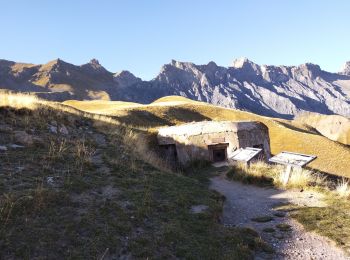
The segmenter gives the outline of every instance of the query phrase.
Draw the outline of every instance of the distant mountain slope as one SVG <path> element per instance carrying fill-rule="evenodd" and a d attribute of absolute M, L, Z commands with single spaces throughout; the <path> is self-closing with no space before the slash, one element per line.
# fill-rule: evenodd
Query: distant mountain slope
<path fill-rule="evenodd" d="M 49 99 L 57 100 L 78 99 L 94 99 L 117 100 L 144 103 L 149 103 L 158 98 L 170 95 L 179 95 L 195 100 L 203 101 L 220 106 L 250 111 L 262 115 L 285 118 L 291 118 L 301 112 L 315 112 L 323 114 L 337 114 L 350 118 L 350 62 L 345 63 L 343 71 L 336 73 L 325 72 L 317 65 L 308 63 L 297 66 L 276 66 L 258 65 L 244 58 L 235 60 L 230 67 L 221 67 L 210 61 L 207 65 L 197 65 L 187 62 L 172 61 L 162 67 L 160 72 L 152 81 L 143 81 L 127 71 L 114 74 L 105 69 L 95 60 L 80 66 L 70 64 L 58 59 L 43 65 L 38 65 L 19 63 L 4 60 L 0 60 L 0 88 L 21 91 L 37 92 L 39 96 Z"/>

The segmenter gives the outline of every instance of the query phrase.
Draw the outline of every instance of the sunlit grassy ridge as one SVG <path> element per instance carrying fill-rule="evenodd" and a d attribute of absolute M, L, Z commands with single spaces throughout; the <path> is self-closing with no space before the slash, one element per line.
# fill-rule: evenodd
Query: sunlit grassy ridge
<path fill-rule="evenodd" d="M 270 135 L 272 153 L 276 154 L 282 151 L 288 151 L 309 154 L 318 156 L 317 160 L 308 165 L 313 169 L 341 176 L 350 177 L 350 169 L 349 165 L 350 159 L 350 148 L 328 139 L 322 136 L 300 123 L 285 120 L 266 117 L 247 112 L 219 107 L 200 102 L 194 102 L 181 97 L 167 97 L 157 100 L 157 103 L 162 102 L 162 106 L 146 105 L 142 105 L 137 107 L 119 106 L 116 107 L 113 103 L 104 102 L 107 108 L 109 103 L 111 107 L 106 114 L 113 116 L 124 124 L 145 128 L 151 130 L 160 126 L 180 124 L 186 122 L 206 120 L 255 120 L 260 121 L 268 126 Z M 77 103 L 73 106 L 84 111 L 83 103 Z M 178 105 L 174 105 L 173 101 L 181 101 L 185 102 Z"/>
<path fill-rule="evenodd" d="M 163 97 L 158 99 L 154 101 L 153 102 L 153 103 L 166 102 L 174 102 L 179 101 L 191 103 L 198 103 L 198 101 L 194 101 L 189 99 L 185 97 L 179 96 L 165 96 L 167 97 Z"/>
<path fill-rule="evenodd" d="M 134 107 L 143 106 L 140 104 L 131 102 L 115 101 L 107 101 L 99 100 L 85 101 L 70 100 L 63 102 L 63 104 L 78 108 L 79 109 L 88 112 L 102 114 L 109 114 L 114 112 L 114 110 L 118 109 L 122 109 Z"/>

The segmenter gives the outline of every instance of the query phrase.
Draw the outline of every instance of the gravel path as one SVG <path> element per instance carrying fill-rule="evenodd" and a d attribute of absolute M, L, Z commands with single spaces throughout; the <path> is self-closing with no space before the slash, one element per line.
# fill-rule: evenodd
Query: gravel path
<path fill-rule="evenodd" d="M 297 191 L 269 189 L 259 187 L 252 185 L 245 185 L 239 182 L 229 181 L 222 176 L 218 176 L 211 179 L 211 188 L 217 191 L 226 197 L 223 212 L 223 224 L 229 226 L 234 226 L 251 227 L 260 233 L 263 239 L 271 245 L 276 252 L 273 256 L 261 254 L 257 255 L 255 259 L 329 259 L 333 260 L 349 259 L 342 250 L 336 247 L 333 242 L 326 238 L 310 232 L 305 231 L 299 223 L 280 212 L 279 218 L 273 214 L 278 214 L 273 208 L 279 204 L 284 203 L 291 203 L 303 206 L 323 206 L 322 195 L 314 192 L 306 191 L 303 192 Z M 252 221 L 253 218 L 263 217 L 264 216 L 271 216 L 273 219 L 264 223 L 260 222 Z M 286 224 L 290 226 L 290 230 L 286 231 L 282 231 L 275 226 L 281 224 Z M 272 227 L 275 231 L 273 232 L 266 232 L 267 227 L 271 231 Z"/>

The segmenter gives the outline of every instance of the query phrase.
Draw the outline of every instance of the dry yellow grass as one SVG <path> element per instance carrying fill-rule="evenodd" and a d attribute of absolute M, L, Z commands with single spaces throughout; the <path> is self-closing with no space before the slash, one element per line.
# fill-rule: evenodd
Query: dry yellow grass
<path fill-rule="evenodd" d="M 268 164 L 262 161 L 258 161 L 253 163 L 248 166 L 244 163 L 240 163 L 233 165 L 227 176 L 230 178 L 243 181 L 244 182 L 252 184 L 265 185 L 272 184 L 277 187 L 283 188 L 294 189 L 292 188 L 304 189 L 310 187 L 311 183 L 313 185 L 324 186 L 325 182 L 325 178 L 320 177 L 319 175 L 309 170 L 305 169 L 293 169 L 288 182 L 285 186 L 283 179 L 284 166 L 280 165 L 274 165 Z"/>
<path fill-rule="evenodd" d="M 304 188 L 308 187 L 310 183 L 315 182 L 316 178 L 311 171 L 304 169 L 293 169 L 287 184 L 286 183 L 286 188 Z M 279 173 L 279 177 L 276 181 L 280 187 L 284 186 L 283 179 L 283 175 Z"/>
<path fill-rule="evenodd" d="M 276 154 L 282 151 L 298 152 L 317 156 L 318 158 L 309 165 L 313 169 L 341 176 L 350 177 L 350 148 L 330 140 L 314 132 L 301 124 L 287 120 L 277 119 L 261 116 L 251 113 L 232 109 L 228 109 L 211 105 L 201 102 L 190 102 L 177 106 L 172 106 L 165 103 L 161 106 L 144 105 L 139 107 L 131 107 L 125 106 L 117 110 L 109 110 L 108 115 L 112 115 L 121 120 L 126 124 L 152 131 L 156 128 L 164 125 L 175 124 L 179 124 L 190 121 L 213 120 L 230 120 L 234 121 L 245 120 L 254 120 L 262 122 L 268 126 L 270 135 L 272 153 Z M 169 99 L 163 98 L 157 102 L 162 102 Z M 170 102 L 174 100 L 174 96 L 170 98 Z M 84 110 L 81 105 L 78 109 Z"/>
<path fill-rule="evenodd" d="M 83 111 L 84 111 L 92 113 L 109 115 L 114 113 L 117 109 L 118 110 L 129 108 L 142 106 L 142 104 L 135 103 L 131 102 L 115 101 L 109 101 L 99 100 L 85 101 L 69 100 L 62 103 L 66 105 L 74 107 Z"/>
<path fill-rule="evenodd" d="M 40 100 L 35 96 L 27 94 L 16 94 L 5 92 L 0 92 L 0 107 L 10 107 L 18 109 L 24 108 L 33 109 L 37 108 L 39 104 L 45 102 L 41 100 Z"/>
<path fill-rule="evenodd" d="M 177 101 L 183 102 L 194 103 L 198 103 L 198 101 L 194 101 L 185 97 L 179 96 L 165 96 L 167 97 L 163 97 L 156 100 L 151 103 L 168 102 L 179 102 Z"/>
<path fill-rule="evenodd" d="M 336 194 L 343 198 L 349 198 L 350 196 L 350 188 L 349 181 L 342 179 L 337 185 L 335 190 Z"/>

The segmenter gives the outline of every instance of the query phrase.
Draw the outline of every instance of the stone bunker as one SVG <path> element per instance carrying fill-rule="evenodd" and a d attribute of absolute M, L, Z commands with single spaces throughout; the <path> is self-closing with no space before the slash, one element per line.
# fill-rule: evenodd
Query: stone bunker
<path fill-rule="evenodd" d="M 164 127 L 159 129 L 157 139 L 163 155 L 170 162 L 178 162 L 183 165 L 193 160 L 208 160 L 214 162 L 224 161 L 230 158 L 233 152 L 240 148 L 251 147 L 264 149 L 261 154 L 261 158 L 266 159 L 270 158 L 270 141 L 267 126 L 260 122 L 250 121 L 242 121 L 238 122 L 230 121 L 203 121 L 201 122 L 194 122 L 176 126 Z"/>

